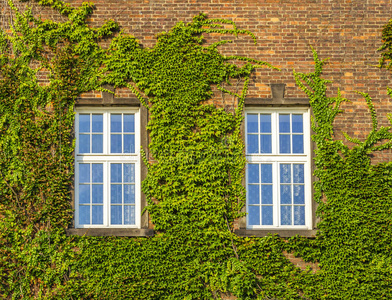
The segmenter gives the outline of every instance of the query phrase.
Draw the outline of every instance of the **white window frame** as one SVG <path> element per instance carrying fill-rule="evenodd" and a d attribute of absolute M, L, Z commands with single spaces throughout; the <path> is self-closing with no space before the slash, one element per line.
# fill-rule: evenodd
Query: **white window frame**
<path fill-rule="evenodd" d="M 99 108 L 95 107 L 84 107 L 75 109 L 75 135 L 76 139 L 75 148 L 75 170 L 74 183 L 75 191 L 74 195 L 75 201 L 75 228 L 141 228 L 141 176 L 140 137 L 140 115 L 139 108 L 121 107 L 106 108 L 106 107 Z M 110 225 L 110 163 L 131 163 L 135 164 L 135 224 L 131 225 Z M 103 225 L 85 225 L 79 224 L 79 163 L 103 163 Z M 134 114 L 135 128 L 135 153 L 110 153 L 110 113 Z M 103 153 L 79 153 L 79 114 L 93 114 L 95 113 L 103 114 Z"/>
<path fill-rule="evenodd" d="M 246 182 L 246 210 L 247 214 L 246 221 L 246 227 L 249 229 L 277 229 L 308 230 L 312 229 L 312 197 L 311 162 L 311 145 L 310 122 L 310 109 L 302 107 L 251 107 L 245 109 L 245 147 L 247 164 L 245 172 Z M 280 225 L 280 210 L 279 163 L 303 163 L 304 165 L 305 218 L 305 225 Z M 249 210 L 248 191 L 248 163 L 267 163 L 272 164 L 273 194 L 273 225 L 249 225 L 249 221 L 248 214 Z M 303 130 L 304 154 L 279 154 L 279 125 L 278 114 L 294 114 L 303 113 Z M 248 113 L 252 114 L 256 113 L 260 114 L 267 113 L 271 113 L 272 154 L 260 154 L 248 153 L 247 136 L 248 133 L 247 124 Z"/>

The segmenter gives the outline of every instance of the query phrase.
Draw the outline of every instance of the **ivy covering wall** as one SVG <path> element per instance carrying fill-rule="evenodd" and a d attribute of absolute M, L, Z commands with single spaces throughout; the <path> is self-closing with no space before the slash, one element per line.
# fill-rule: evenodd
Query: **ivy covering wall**
<path fill-rule="evenodd" d="M 312 127 L 314 132 L 316 176 L 314 200 L 318 203 L 319 229 L 316 239 L 296 237 L 286 240 L 273 235 L 263 238 L 240 238 L 233 233 L 234 220 L 244 215 L 241 211 L 245 201 L 245 191 L 242 185 L 245 161 L 240 129 L 248 81 L 256 67 L 275 68 L 267 63 L 250 58 L 221 55 L 219 46 L 230 41 L 221 41 L 208 45 L 204 43 L 203 34 L 211 33 L 254 36 L 249 31 L 237 29 L 233 22 L 223 19 L 209 19 L 204 15 L 197 15 L 189 24 L 179 23 L 169 31 L 160 34 L 154 47 L 144 49 L 134 37 L 118 31 L 118 24 L 109 20 L 100 28 L 89 27 L 85 22 L 94 7 L 87 2 L 77 9 L 57 0 L 41 0 L 39 4 L 51 7 L 68 19 L 62 23 L 36 18 L 29 11 L 21 13 L 9 2 L 15 13 L 14 27 L 11 32 L 0 31 L 0 295 L 4 299 L 219 299 L 231 296 L 243 299 L 388 299 L 392 297 L 392 261 L 391 257 L 392 219 L 392 163 L 371 164 L 369 154 L 392 147 L 390 127 L 378 127 L 374 106 L 369 95 L 361 94 L 368 106 L 373 128 L 364 142 L 346 137 L 356 145 L 351 148 L 333 137 L 333 122 L 344 99 L 338 91 L 336 97 L 327 97 L 328 81 L 322 78 L 324 60 L 320 60 L 314 50 L 315 72 L 307 74 L 294 73 L 297 84 L 308 96 L 313 112 Z M 71 197 L 73 174 L 73 141 L 74 104 L 77 97 L 86 91 L 101 90 L 105 84 L 130 88 L 149 110 L 150 118 L 148 128 L 151 140 L 149 150 L 153 160 L 143 159 L 149 170 L 142 188 L 148 199 L 148 212 L 157 233 L 151 238 L 99 237 L 66 237 L 65 230 L 72 220 Z M 212 86 L 233 97 L 237 103 L 234 113 L 208 104 L 213 95 Z M 317 272 L 297 268 L 283 255 L 283 251 L 292 252 L 306 261 L 317 262 L 320 268 Z M 227 87 L 233 78 L 243 83 L 239 91 Z M 38 81 L 40 74 L 49 74 L 46 83 Z M 108 50 L 101 47 L 102 41 L 111 41 Z"/>

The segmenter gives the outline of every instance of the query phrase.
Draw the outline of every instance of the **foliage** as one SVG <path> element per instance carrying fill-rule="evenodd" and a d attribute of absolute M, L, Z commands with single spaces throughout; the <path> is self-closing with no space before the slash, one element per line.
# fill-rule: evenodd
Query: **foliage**
<path fill-rule="evenodd" d="M 179 23 L 169 31 L 159 34 L 154 48 L 143 48 L 133 36 L 118 31 L 118 25 L 111 20 L 98 28 L 88 27 L 86 19 L 94 7 L 87 3 L 76 9 L 60 1 L 40 0 L 40 4 L 52 7 L 68 19 L 63 22 L 37 19 L 28 11 L 22 14 L 9 2 L 15 13 L 15 25 L 11 33 L 0 32 L 0 297 L 8 299 L 220 299 L 233 294 L 240 299 L 345 299 L 386 299 L 391 297 L 391 187 L 391 164 L 371 165 L 369 153 L 391 147 L 390 127 L 379 128 L 370 96 L 364 94 L 373 122 L 373 129 L 364 142 L 346 137 L 357 145 L 351 148 L 333 138 L 333 123 L 343 99 L 338 91 L 338 97 L 328 98 L 326 94 L 328 81 L 321 78 L 323 63 L 314 51 L 315 72 L 310 74 L 294 73 L 297 83 L 309 97 L 314 115 L 312 126 L 315 133 L 312 140 L 317 144 L 315 196 L 321 220 L 316 240 L 296 237 L 286 241 L 276 236 L 261 238 L 240 238 L 233 233 L 234 220 L 242 216 L 245 194 L 242 182 L 245 161 L 240 130 L 249 77 L 255 68 L 272 66 L 267 63 L 244 57 L 221 55 L 218 46 L 231 41 L 222 41 L 206 46 L 203 34 L 213 33 L 254 36 L 248 31 L 237 29 L 233 22 L 222 19 L 209 19 L 201 13 L 188 24 Z M 131 89 L 149 111 L 150 160 L 144 155 L 149 173 L 142 187 L 148 199 L 148 212 L 157 232 L 153 238 L 89 237 L 67 237 L 64 233 L 72 218 L 71 197 L 73 170 L 73 143 L 74 101 L 83 92 L 101 89 L 106 84 Z M 237 109 L 232 113 L 209 104 L 213 96 L 212 87 L 232 96 Z M 301 270 L 288 261 L 283 254 L 284 250 L 293 252 L 307 261 L 318 262 L 321 269 L 316 273 Z M 231 78 L 241 80 L 243 86 L 239 92 L 229 86 Z M 101 48 L 99 42 L 111 38 L 109 49 Z M 48 75 L 42 82 L 41 75 Z"/>

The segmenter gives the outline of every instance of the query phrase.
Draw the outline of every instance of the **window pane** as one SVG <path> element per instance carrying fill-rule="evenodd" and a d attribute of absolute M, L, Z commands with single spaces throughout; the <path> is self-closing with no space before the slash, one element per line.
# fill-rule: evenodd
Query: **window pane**
<path fill-rule="evenodd" d="M 259 153 L 259 149 L 258 140 L 259 135 L 252 134 L 248 134 L 247 137 L 247 152 L 250 153 Z"/>
<path fill-rule="evenodd" d="M 272 183 L 272 164 L 260 164 L 261 170 L 261 182 L 264 183 Z"/>
<path fill-rule="evenodd" d="M 248 183 L 259 183 L 259 164 L 248 164 Z"/>
<path fill-rule="evenodd" d="M 121 114 L 111 114 L 111 132 L 122 132 L 122 129 Z"/>
<path fill-rule="evenodd" d="M 293 164 L 293 182 L 296 183 L 304 183 L 304 164 Z"/>
<path fill-rule="evenodd" d="M 92 182 L 95 183 L 102 183 L 103 181 L 103 164 L 99 163 L 100 164 L 96 163 L 92 164 Z"/>
<path fill-rule="evenodd" d="M 293 114 L 292 117 L 292 132 L 295 133 L 303 133 L 303 115 L 301 114 L 295 115 L 297 114 Z"/>
<path fill-rule="evenodd" d="M 90 164 L 79 164 L 79 183 L 90 183 Z"/>
<path fill-rule="evenodd" d="M 249 225 L 260 225 L 260 207 L 258 206 L 248 206 L 249 211 L 248 213 Z"/>
<path fill-rule="evenodd" d="M 135 185 L 130 185 L 126 184 L 125 186 L 124 184 L 124 203 L 128 203 L 133 204 L 135 203 Z"/>
<path fill-rule="evenodd" d="M 294 206 L 294 225 L 305 225 L 305 207 L 303 206 Z"/>
<path fill-rule="evenodd" d="M 111 163 L 111 182 L 114 183 L 121 183 L 122 181 L 122 164 L 120 163 Z"/>
<path fill-rule="evenodd" d="M 135 135 L 133 134 L 125 134 L 124 137 L 124 153 L 135 153 Z"/>
<path fill-rule="evenodd" d="M 126 205 L 125 207 L 124 205 L 124 225 L 131 225 L 135 224 L 135 207 L 130 205 Z"/>
<path fill-rule="evenodd" d="M 79 206 L 79 224 L 83 225 L 90 224 L 90 206 Z"/>
<path fill-rule="evenodd" d="M 90 115 L 88 114 L 80 114 L 79 117 L 79 132 L 82 133 L 89 133 L 90 131 Z"/>
<path fill-rule="evenodd" d="M 271 206 L 262 206 L 262 225 L 273 225 L 273 207 Z"/>
<path fill-rule="evenodd" d="M 79 134 L 79 153 L 90 153 L 90 135 L 88 134 Z"/>
<path fill-rule="evenodd" d="M 271 114 L 261 114 L 260 117 L 260 132 L 263 133 L 271 133 Z"/>
<path fill-rule="evenodd" d="M 111 224 L 114 225 L 121 225 L 122 223 L 122 206 L 118 205 L 111 205 Z"/>
<path fill-rule="evenodd" d="M 282 133 L 290 133 L 290 115 L 288 114 L 279 114 L 279 132 Z"/>
<path fill-rule="evenodd" d="M 122 153 L 122 135 L 118 134 L 111 134 L 111 153 Z"/>
<path fill-rule="evenodd" d="M 112 184 L 111 187 L 111 203 L 114 204 L 121 204 L 122 202 L 122 185 L 120 184 Z"/>
<path fill-rule="evenodd" d="M 290 225 L 292 224 L 291 219 L 291 206 L 281 206 L 281 225 Z"/>
<path fill-rule="evenodd" d="M 133 164 L 129 164 L 125 163 L 127 164 L 123 164 L 124 170 L 124 183 L 134 183 L 135 181 L 135 165 Z"/>
<path fill-rule="evenodd" d="M 293 143 L 293 153 L 304 153 L 304 148 L 303 135 L 292 135 Z"/>
<path fill-rule="evenodd" d="M 273 202 L 273 192 L 272 185 L 263 185 L 261 186 L 262 190 L 261 196 L 262 198 L 262 204 L 272 204 Z"/>
<path fill-rule="evenodd" d="M 103 185 L 99 184 L 100 185 L 92 185 L 92 203 L 103 203 Z"/>
<path fill-rule="evenodd" d="M 251 204 L 259 204 L 260 202 L 260 198 L 259 200 L 260 195 L 259 190 L 259 185 L 248 185 L 248 203 Z"/>
<path fill-rule="evenodd" d="M 92 153 L 103 153 L 103 135 L 101 134 L 93 134 L 92 137 Z"/>
<path fill-rule="evenodd" d="M 283 204 L 292 204 L 291 200 L 291 185 L 281 185 L 280 188 L 280 203 Z"/>
<path fill-rule="evenodd" d="M 81 204 L 85 204 L 90 203 L 90 185 L 84 185 L 80 184 L 79 187 L 79 203 Z"/>
<path fill-rule="evenodd" d="M 293 189 L 294 195 L 294 204 L 303 204 L 305 203 L 304 186 L 305 185 L 294 185 Z"/>
<path fill-rule="evenodd" d="M 280 164 L 280 183 L 291 183 L 291 164 Z"/>
<path fill-rule="evenodd" d="M 103 223 L 103 206 L 101 205 L 96 205 L 92 206 L 92 224 L 97 225 L 102 225 Z"/>
<path fill-rule="evenodd" d="M 102 133 L 103 131 L 103 115 L 101 114 L 93 114 L 92 117 L 92 132 Z"/>
<path fill-rule="evenodd" d="M 290 136 L 291 135 L 279 135 L 279 141 L 280 153 L 291 153 Z"/>
<path fill-rule="evenodd" d="M 247 114 L 247 133 L 258 133 L 258 114 Z"/>
<path fill-rule="evenodd" d="M 272 139 L 271 135 L 260 135 L 260 139 L 261 147 L 260 152 L 263 153 L 272 153 Z"/>
<path fill-rule="evenodd" d="M 135 132 L 134 125 L 134 115 L 132 114 L 124 114 L 123 119 L 124 117 L 124 132 Z"/>

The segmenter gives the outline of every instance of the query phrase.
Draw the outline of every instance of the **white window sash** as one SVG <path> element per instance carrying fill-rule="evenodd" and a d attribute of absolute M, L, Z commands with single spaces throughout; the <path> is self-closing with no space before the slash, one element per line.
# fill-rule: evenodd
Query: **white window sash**
<path fill-rule="evenodd" d="M 255 163 L 260 164 L 267 163 L 272 164 L 273 188 L 273 225 L 249 225 L 249 217 L 246 217 L 246 225 L 248 229 L 270 229 L 305 230 L 312 229 L 312 203 L 311 166 L 310 143 L 310 114 L 308 108 L 264 108 L 247 108 L 245 111 L 245 137 L 247 166 L 245 171 L 247 196 L 246 207 L 246 212 L 249 213 L 248 188 L 248 163 Z M 279 168 L 280 163 L 304 163 L 305 221 L 305 225 L 280 225 L 281 221 L 280 206 L 280 191 Z M 298 154 L 282 154 L 278 153 L 279 149 L 279 121 L 278 114 L 303 114 L 303 137 L 304 153 Z M 259 114 L 267 113 L 271 115 L 272 153 L 268 154 L 252 153 L 248 153 L 247 140 L 248 131 L 247 126 L 247 121 L 248 113 Z M 294 204 L 291 204 L 293 217 Z M 292 127 L 289 132 L 292 134 Z M 293 146 L 291 141 L 291 151 Z M 260 148 L 260 139 L 258 147 Z M 292 181 L 291 189 L 294 183 Z M 260 222 L 261 220 L 261 212 L 260 214 Z M 261 124 L 258 121 L 258 126 Z M 260 132 L 260 127 L 257 131 Z"/>
<path fill-rule="evenodd" d="M 141 169 L 140 146 L 140 118 L 139 109 L 119 107 L 117 108 L 82 108 L 76 110 L 75 125 L 75 135 L 76 139 L 75 150 L 75 182 L 74 196 L 75 202 L 75 228 L 141 228 Z M 130 163 L 135 164 L 135 225 L 110 225 L 110 163 Z M 103 163 L 103 192 L 104 196 L 103 203 L 103 225 L 85 225 L 79 224 L 79 163 Z M 110 153 L 110 113 L 134 114 L 135 119 L 135 153 Z M 103 153 L 79 153 L 79 114 L 93 114 L 98 113 L 103 114 Z"/>

